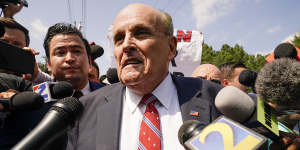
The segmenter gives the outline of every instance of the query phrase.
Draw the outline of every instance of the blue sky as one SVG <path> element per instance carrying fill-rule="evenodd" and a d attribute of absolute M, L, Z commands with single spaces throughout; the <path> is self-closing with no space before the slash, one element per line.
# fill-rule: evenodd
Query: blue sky
<path fill-rule="evenodd" d="M 108 39 L 107 38 L 107 33 L 109 26 L 113 21 L 119 10 L 131 3 L 137 2 L 147 4 L 167 12 L 172 16 L 175 28 L 180 29 L 197 30 L 203 32 L 204 37 L 204 41 L 210 45 L 215 49 L 220 49 L 221 46 L 226 43 L 232 46 L 239 44 L 243 46 L 247 53 L 252 54 L 265 54 L 269 53 L 280 43 L 290 36 L 300 31 L 300 0 L 113 0 L 109 1 L 91 0 L 86 0 L 86 19 L 85 32 L 86 38 L 90 41 L 94 41 L 104 47 L 105 51 L 104 55 L 96 60 L 100 67 L 101 75 L 106 73 L 106 71 L 110 66 L 112 50 Z M 78 22 L 83 21 L 82 12 L 82 0 L 28 0 L 29 8 L 23 8 L 21 12 L 16 15 L 14 18 L 30 30 L 31 43 L 30 46 L 41 53 L 37 58 L 38 61 L 42 61 L 41 57 L 45 55 L 44 50 L 42 45 L 45 34 L 48 27 L 58 22 Z"/>

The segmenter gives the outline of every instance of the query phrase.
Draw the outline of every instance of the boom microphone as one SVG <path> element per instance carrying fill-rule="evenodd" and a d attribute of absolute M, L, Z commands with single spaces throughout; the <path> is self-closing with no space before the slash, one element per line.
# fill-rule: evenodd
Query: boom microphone
<path fill-rule="evenodd" d="M 278 105 L 279 106 L 292 106 L 299 103 L 300 91 L 300 62 L 291 59 L 285 58 L 280 58 L 282 59 L 277 59 L 271 63 L 267 63 L 260 71 L 258 74 L 257 80 L 255 85 L 256 91 L 261 99 Z"/>
<path fill-rule="evenodd" d="M 11 98 L 7 99 L 0 99 L 0 103 L 3 105 L 4 109 L 3 111 L 30 111 L 38 109 L 42 107 L 44 103 L 43 99 L 40 95 L 33 92 L 27 91 L 19 93 L 18 93 L 12 96 Z"/>
<path fill-rule="evenodd" d="M 67 98 L 60 100 L 52 106 L 50 110 L 47 113 L 39 124 L 24 138 L 17 144 L 11 149 L 14 150 L 24 150 L 43 149 L 44 144 L 45 145 L 49 145 L 47 144 L 50 143 L 58 137 L 65 133 L 68 127 L 68 126 L 72 126 L 77 118 L 81 113 L 83 109 L 83 106 L 77 98 L 71 97 L 67 97 Z"/>
<path fill-rule="evenodd" d="M 41 95 L 45 100 L 46 101 L 44 102 L 55 101 L 58 99 L 60 99 L 71 96 L 73 94 L 73 90 L 72 86 L 69 82 L 63 81 L 59 81 L 61 82 L 46 82 L 33 86 L 33 91 Z"/>

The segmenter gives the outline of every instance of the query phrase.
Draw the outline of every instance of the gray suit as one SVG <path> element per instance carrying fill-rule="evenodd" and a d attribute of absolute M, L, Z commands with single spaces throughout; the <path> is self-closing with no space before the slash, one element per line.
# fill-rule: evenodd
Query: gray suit
<path fill-rule="evenodd" d="M 81 98 L 80 101 L 84 104 L 85 108 L 84 112 L 79 121 L 69 133 L 67 149 L 90 150 L 115 150 L 119 149 L 120 137 L 119 139 L 122 117 L 123 93 L 125 89 L 124 85 L 119 83 L 107 86 L 88 95 Z M 214 99 L 217 93 L 222 87 L 209 81 L 193 78 L 177 77 L 173 77 L 173 80 L 178 92 L 178 97 L 183 121 L 194 119 L 200 121 L 203 128 L 219 116 L 220 114 L 214 105 Z M 199 116 L 193 116 L 189 114 L 191 110 L 199 112 Z"/>

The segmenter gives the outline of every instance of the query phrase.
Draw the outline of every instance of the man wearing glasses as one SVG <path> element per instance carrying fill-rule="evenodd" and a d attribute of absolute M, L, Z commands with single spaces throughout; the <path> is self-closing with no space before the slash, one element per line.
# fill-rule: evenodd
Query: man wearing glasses
<path fill-rule="evenodd" d="M 215 65 L 209 64 L 203 64 L 199 65 L 194 71 L 193 70 L 192 77 L 203 79 L 209 80 L 218 84 L 220 84 L 221 74 L 220 70 Z"/>

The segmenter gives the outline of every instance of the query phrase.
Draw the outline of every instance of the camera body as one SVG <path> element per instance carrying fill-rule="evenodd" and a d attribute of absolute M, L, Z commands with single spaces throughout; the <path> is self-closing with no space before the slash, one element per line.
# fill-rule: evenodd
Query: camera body
<path fill-rule="evenodd" d="M 16 5 L 20 3 L 19 0 L 1 0 L 0 2 L 0 6 L 2 9 L 6 7 L 9 3 L 12 3 Z M 22 0 L 23 3 L 25 7 L 28 7 L 28 2 L 26 0 Z"/>

